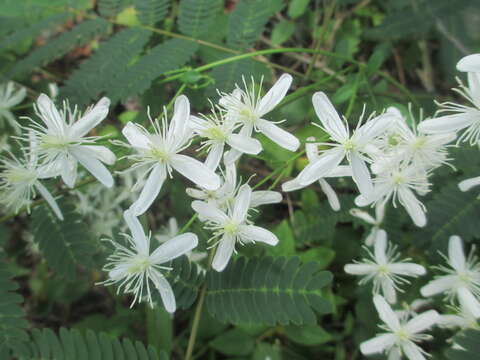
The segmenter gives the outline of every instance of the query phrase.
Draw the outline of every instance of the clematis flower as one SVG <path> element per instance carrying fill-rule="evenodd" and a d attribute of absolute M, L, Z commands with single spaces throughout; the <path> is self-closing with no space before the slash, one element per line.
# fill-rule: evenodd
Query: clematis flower
<path fill-rule="evenodd" d="M 106 118 L 109 108 L 110 100 L 104 97 L 94 106 L 88 110 L 81 116 L 76 108 L 72 111 L 65 101 L 63 110 L 58 110 L 47 95 L 41 94 L 37 99 L 35 110 L 42 123 L 33 122 L 32 129 L 37 139 L 39 160 L 47 167 L 54 168 L 68 187 L 73 187 L 77 177 L 77 166 L 79 162 L 96 178 L 105 186 L 112 188 L 114 181 L 112 176 L 103 163 L 110 165 L 115 162 L 116 157 L 107 147 L 95 145 L 95 142 L 101 137 L 85 135 Z"/>
<path fill-rule="evenodd" d="M 16 89 L 16 85 L 11 81 L 4 84 L 0 84 L 0 119 L 4 118 L 17 134 L 20 134 L 21 129 L 11 111 L 12 108 L 21 103 L 24 99 L 26 95 L 26 89 L 22 87 Z"/>
<path fill-rule="evenodd" d="M 274 122 L 264 119 L 264 116 L 275 108 L 285 96 L 292 82 L 292 77 L 288 74 L 283 74 L 266 94 L 260 98 L 261 83 L 258 92 L 255 89 L 254 79 L 249 90 L 244 78 L 244 90 L 237 85 L 236 89 L 230 94 L 223 94 L 219 102 L 220 106 L 224 109 L 228 118 L 233 122 L 241 124 L 241 129 L 239 133 L 242 136 L 251 137 L 253 130 L 262 133 L 280 146 L 291 151 L 296 151 L 300 144 L 299 140 L 293 135 L 277 126 Z M 225 159 L 227 163 L 235 162 L 241 156 L 242 152 L 235 149 L 228 152 Z"/>
<path fill-rule="evenodd" d="M 241 186 L 233 203 L 225 212 L 212 204 L 197 200 L 192 202 L 192 207 L 206 222 L 206 228 L 212 230 L 214 235 L 210 241 L 215 240 L 216 242 L 213 246 L 217 246 L 212 265 L 213 269 L 219 272 L 223 271 L 229 262 L 231 257 L 235 250 L 235 246 L 238 241 L 241 245 L 258 242 L 262 242 L 269 245 L 274 246 L 278 243 L 278 238 L 271 232 L 263 228 L 250 224 L 248 220 L 248 212 L 251 203 L 252 191 L 249 185 L 247 184 Z"/>
<path fill-rule="evenodd" d="M 161 124 L 156 120 L 150 119 L 154 128 L 153 134 L 139 124 L 127 123 L 122 132 L 132 147 L 136 150 L 137 154 L 126 156 L 136 162 L 129 170 L 134 170 L 145 166 L 147 169 L 134 187 L 138 187 L 144 177 L 148 176 L 144 186 L 137 200 L 130 208 L 137 217 L 147 211 L 158 195 L 167 176 L 172 177 L 172 170 L 175 170 L 196 184 L 208 190 L 216 190 L 220 185 L 220 177 L 204 164 L 188 156 L 179 153 L 189 147 L 192 133 L 188 125 L 190 114 L 190 106 L 187 96 L 181 95 L 175 100 L 173 117 L 168 127 L 165 113 Z"/>
<path fill-rule="evenodd" d="M 337 195 L 332 187 L 324 178 L 339 177 L 352 176 L 351 167 L 340 165 L 318 180 L 321 189 L 326 196 L 330 206 L 335 211 L 340 211 L 340 203 Z M 307 158 L 311 164 L 319 159 L 318 149 L 318 144 L 314 143 L 315 137 L 309 137 L 305 146 Z M 311 184 L 303 184 L 296 178 L 282 184 L 282 190 L 287 192 L 299 190 Z M 312 182 L 318 181 L 316 179 Z"/>
<path fill-rule="evenodd" d="M 103 270 L 108 272 L 108 279 L 100 284 L 108 285 L 119 284 L 117 294 L 124 288 L 122 292 L 135 295 L 131 307 L 137 302 L 141 302 L 144 297 L 153 308 L 151 284 L 159 292 L 164 306 L 169 313 L 173 313 L 177 307 L 172 287 L 161 272 L 171 270 L 168 266 L 162 265 L 190 251 L 198 245 L 198 237 L 192 233 L 185 233 L 171 239 L 159 246 L 152 252 L 150 252 L 150 235 L 146 235 L 141 224 L 131 211 L 127 210 L 123 215 L 132 235 L 124 234 L 128 242 L 127 247 L 109 239 L 115 249 L 114 253 L 107 258 L 108 263 Z"/>
<path fill-rule="evenodd" d="M 395 116 L 389 113 L 385 113 L 377 117 L 371 119 L 362 125 L 360 120 L 355 131 L 350 136 L 346 120 L 342 121 L 335 109 L 325 94 L 321 92 L 318 92 L 313 95 L 312 100 L 316 114 L 320 120 L 322 125 L 316 125 L 329 134 L 335 143 L 325 143 L 333 148 L 323 152 L 315 161 L 308 164 L 300 173 L 297 178 L 300 185 L 307 185 L 327 175 L 341 163 L 343 159 L 347 158 L 352 173 L 352 177 L 362 194 L 367 195 L 373 190 L 373 187 L 370 172 L 366 164 L 368 160 L 365 154 L 366 146 L 390 126 Z"/>
<path fill-rule="evenodd" d="M 468 80 L 468 87 L 464 86 L 459 80 L 459 88 L 454 90 L 467 100 L 471 105 L 467 106 L 449 102 L 439 104 L 440 108 L 439 113 L 447 113 L 449 114 L 424 121 L 419 126 L 419 130 L 424 133 L 431 134 L 444 134 L 464 130 L 463 134 L 459 135 L 458 142 L 468 142 L 473 145 L 479 142 L 480 138 L 480 54 L 474 54 L 462 58 L 457 64 L 457 70 L 467 72 Z"/>
<path fill-rule="evenodd" d="M 459 304 L 476 317 L 480 317 L 480 263 L 475 255 L 475 248 L 473 247 L 468 258 L 465 257 L 462 245 L 462 239 L 455 235 L 450 237 L 448 247 L 448 258 L 444 257 L 450 267 L 441 266 L 437 268 L 446 274 L 431 281 L 421 289 L 421 294 L 425 297 L 433 296 L 441 293 L 445 293 L 450 301 L 457 297 Z"/>
<path fill-rule="evenodd" d="M 429 335 L 420 333 L 435 325 L 438 321 L 439 315 L 436 311 L 430 310 L 422 313 L 407 322 L 401 321 L 382 296 L 376 294 L 373 300 L 380 318 L 385 323 L 380 326 L 385 332 L 378 335 L 374 338 L 360 344 L 360 350 L 364 355 L 368 355 L 380 353 L 387 353 L 389 360 L 400 360 L 402 355 L 411 360 L 425 360 L 428 354 L 415 343 L 434 338 Z"/>
<path fill-rule="evenodd" d="M 387 233 L 383 230 L 378 230 L 374 245 L 374 254 L 365 248 L 370 258 L 354 264 L 346 264 L 344 270 L 349 274 L 356 275 L 365 277 L 359 282 L 361 285 L 373 280 L 373 292 L 376 294 L 381 292 L 388 302 L 393 303 L 397 302 L 396 290 L 401 291 L 399 284 L 410 284 L 404 277 L 415 277 L 423 275 L 427 272 L 424 267 L 415 263 L 407 262 L 411 259 L 398 260 L 401 254 L 396 253 L 396 246 L 390 246 L 387 242 Z"/>
<path fill-rule="evenodd" d="M 375 219 L 367 212 L 357 208 L 353 208 L 349 211 L 351 215 L 360 219 L 364 221 L 373 226 L 371 230 L 367 236 L 364 243 L 368 246 L 372 246 L 374 243 L 376 238 L 379 231 L 382 230 L 380 226 L 382 225 L 385 215 L 385 202 L 378 202 L 375 206 Z"/>
<path fill-rule="evenodd" d="M 438 326 L 446 328 L 452 328 L 471 329 L 480 330 L 480 324 L 478 321 L 478 317 L 470 311 L 470 309 L 464 306 L 459 306 L 461 307 L 455 308 L 456 314 L 444 314 L 440 315 L 438 322 Z"/>

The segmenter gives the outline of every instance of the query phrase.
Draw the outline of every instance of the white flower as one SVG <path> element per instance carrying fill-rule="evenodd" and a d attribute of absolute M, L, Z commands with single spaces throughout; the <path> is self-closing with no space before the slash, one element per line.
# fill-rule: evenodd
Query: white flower
<path fill-rule="evenodd" d="M 156 120 L 151 120 L 154 130 L 153 134 L 139 124 L 127 123 L 122 132 L 132 147 L 138 152 L 127 157 L 137 162 L 129 170 L 134 170 L 144 166 L 148 167 L 134 188 L 139 186 L 141 180 L 148 174 L 148 177 L 138 199 L 130 208 L 137 217 L 147 211 L 158 195 L 167 176 L 172 177 L 172 168 L 198 185 L 210 190 L 216 190 L 220 185 L 220 178 L 204 164 L 188 156 L 179 153 L 189 147 L 192 133 L 188 126 L 188 122 L 190 115 L 190 106 L 187 96 L 181 95 L 175 101 L 173 117 L 168 127 L 165 113 L 161 124 Z"/>
<path fill-rule="evenodd" d="M 227 115 L 232 121 L 240 123 L 242 127 L 239 134 L 243 136 L 251 137 L 253 130 L 262 133 L 280 146 L 291 151 L 296 151 L 300 144 L 299 140 L 293 135 L 277 126 L 274 122 L 263 119 L 264 116 L 275 108 L 285 96 L 292 82 L 292 77 L 288 74 L 283 74 L 267 93 L 260 99 L 261 83 L 257 92 L 255 89 L 255 84 L 252 77 L 252 85 L 249 90 L 244 79 L 244 90 L 238 87 L 230 94 L 222 94 L 219 104 L 226 111 Z M 226 159 L 227 163 L 234 162 L 241 156 L 242 152 L 234 149 L 229 151 L 226 155 Z"/>
<path fill-rule="evenodd" d="M 378 202 L 375 206 L 375 219 L 369 214 L 367 212 L 357 208 L 353 208 L 350 210 L 350 214 L 364 221 L 373 226 L 371 230 L 367 236 L 364 243 L 368 246 L 372 246 L 374 243 L 377 236 L 379 230 L 383 230 L 379 227 L 382 225 L 385 215 L 385 202 Z"/>
<path fill-rule="evenodd" d="M 469 328 L 473 329 L 480 330 L 480 325 L 478 321 L 478 316 L 476 316 L 468 308 L 464 306 L 460 306 L 459 308 L 455 308 L 457 314 L 443 314 L 439 316 L 438 325 L 441 327 L 450 328 L 454 328 L 458 327 L 462 329 L 465 329 Z"/>
<path fill-rule="evenodd" d="M 438 277 L 421 288 L 421 293 L 424 297 L 428 297 L 442 293 L 446 293 L 451 302 L 454 298 L 458 298 L 460 305 L 468 310 L 476 317 L 480 317 L 480 263 L 475 255 L 475 248 L 472 247 L 470 255 L 466 258 L 463 250 L 461 237 L 455 235 L 450 237 L 448 248 L 448 259 L 445 257 L 449 267 L 441 266 L 437 268 L 447 275 Z"/>
<path fill-rule="evenodd" d="M 325 194 L 329 203 L 329 204 L 334 211 L 340 211 L 340 202 L 334 190 L 324 178 L 352 176 L 351 167 L 340 165 L 318 180 L 320 187 Z M 318 150 L 318 144 L 313 142 L 316 139 L 313 137 L 309 137 L 305 146 L 307 158 L 310 164 L 317 161 L 319 157 Z M 286 192 L 295 191 L 310 185 L 311 184 L 303 184 L 296 178 L 282 184 L 282 190 Z"/>
<path fill-rule="evenodd" d="M 204 165 L 215 171 L 221 160 L 226 143 L 232 148 L 242 153 L 252 154 L 256 155 L 262 150 L 262 146 L 259 141 L 243 134 L 236 134 L 232 132 L 240 125 L 226 117 L 222 109 L 216 109 L 212 104 L 212 110 L 210 115 L 202 118 L 194 116 L 190 117 L 190 126 L 196 134 L 208 140 L 202 141 L 202 147 L 208 148 L 208 155 Z"/>
<path fill-rule="evenodd" d="M 36 196 L 36 192 L 40 193 L 45 200 L 59 219 L 63 221 L 63 215 L 54 198 L 48 190 L 39 180 L 51 177 L 52 175 L 46 167 L 38 168 L 38 162 L 35 138 L 30 135 L 29 151 L 23 153 L 23 159 L 20 160 L 10 153 L 10 159 L 5 158 L 1 159 L 0 189 L 1 195 L 0 201 L 6 205 L 13 208 L 16 213 L 20 208 L 25 206 L 29 213 L 32 200 Z"/>
<path fill-rule="evenodd" d="M 274 247 L 278 242 L 278 238 L 271 232 L 263 228 L 250 224 L 247 218 L 251 201 L 252 191 L 249 185 L 246 184 L 241 186 L 232 206 L 229 206 L 227 210 L 223 211 L 212 204 L 201 201 L 193 201 L 192 207 L 202 218 L 206 220 L 206 228 L 213 230 L 214 234 L 212 240 L 217 240 L 213 246 L 217 246 L 214 258 L 212 264 L 213 269 L 220 272 L 224 270 L 235 250 L 235 245 L 238 241 L 241 245 L 249 243 L 262 242 Z"/>
<path fill-rule="evenodd" d="M 374 298 L 374 303 L 380 318 L 384 323 L 381 327 L 385 332 L 378 335 L 374 338 L 360 344 L 360 351 L 365 355 L 380 353 L 385 353 L 389 354 L 389 359 L 400 359 L 402 354 L 411 360 L 425 360 L 428 354 L 414 343 L 432 339 L 431 335 L 423 334 L 421 332 L 435 325 L 438 320 L 439 315 L 436 311 L 432 310 L 427 311 L 417 316 L 406 322 L 400 320 L 382 296 L 376 295 Z"/>
<path fill-rule="evenodd" d="M 26 89 L 22 87 L 16 90 L 14 83 L 10 81 L 5 84 L 0 84 L 0 119 L 4 118 L 9 124 L 17 134 L 20 134 L 21 130 L 14 116 L 10 110 L 15 106 L 22 102 L 26 95 Z"/>
<path fill-rule="evenodd" d="M 432 302 L 428 299 L 416 299 L 411 303 L 409 304 L 404 302 L 402 305 L 403 309 L 399 310 L 396 310 L 395 313 L 399 318 L 405 321 L 406 321 L 414 317 L 418 316 L 419 313 L 421 309 L 429 305 Z"/>
<path fill-rule="evenodd" d="M 335 143 L 325 143 L 333 148 L 323 152 L 315 161 L 307 165 L 300 173 L 297 178 L 299 183 L 307 185 L 327 175 L 341 163 L 344 158 L 347 158 L 352 173 L 352 177 L 362 194 L 367 195 L 372 191 L 373 187 L 369 170 L 366 164 L 368 160 L 365 155 L 366 146 L 387 129 L 392 123 L 394 115 L 386 113 L 375 118 L 369 120 L 360 127 L 361 119 L 359 122 L 355 131 L 350 136 L 348 125 L 346 120 L 342 121 L 335 109 L 325 94 L 321 92 L 317 92 L 313 96 L 312 100 L 315 111 L 322 124 L 318 126 L 327 133 Z"/>
<path fill-rule="evenodd" d="M 466 129 L 458 139 L 458 142 L 462 141 L 469 142 L 473 145 L 479 142 L 480 138 L 480 53 L 463 57 L 457 64 L 457 70 L 468 73 L 468 87 L 466 87 L 459 81 L 460 88 L 454 90 L 470 102 L 472 106 L 467 106 L 449 102 L 440 104 L 441 108 L 438 113 L 447 112 L 451 114 L 424 121 L 419 126 L 419 131 L 430 134 L 441 134 L 455 132 Z"/>
<path fill-rule="evenodd" d="M 415 277 L 423 275 L 426 273 L 424 266 L 413 263 L 407 261 L 411 259 L 398 260 L 401 254 L 396 253 L 396 246 L 390 246 L 387 242 L 387 233 L 383 230 L 378 230 L 374 245 L 374 251 L 373 255 L 366 247 L 366 250 L 371 259 L 365 259 L 361 262 L 357 262 L 354 264 L 346 264 L 344 268 L 345 272 L 354 275 L 365 276 L 359 283 L 364 284 L 372 280 L 374 285 L 373 290 L 375 294 L 381 292 L 390 303 L 395 303 L 397 299 L 396 294 L 396 290 L 401 291 L 399 284 L 409 284 L 409 282 L 403 278 L 407 276 Z"/>
<path fill-rule="evenodd" d="M 33 122 L 33 130 L 38 142 L 39 159 L 44 165 L 55 169 L 67 186 L 73 187 L 77 177 L 77 167 L 78 161 L 96 178 L 107 187 L 112 187 L 114 182 L 111 174 L 102 163 L 110 165 L 115 162 L 116 157 L 107 147 L 94 145 L 99 136 L 86 136 L 88 132 L 106 118 L 109 108 L 110 100 L 104 97 L 93 107 L 88 109 L 83 115 L 79 114 L 76 108 L 72 111 L 65 102 L 63 110 L 58 111 L 51 99 L 46 94 L 41 94 L 37 100 L 35 109 L 43 124 Z"/>
<path fill-rule="evenodd" d="M 107 285 L 119 283 L 117 293 L 121 291 L 135 295 L 131 307 L 137 302 L 141 302 L 144 296 L 153 308 L 151 283 L 159 293 L 166 310 L 171 313 L 175 312 L 176 306 L 174 294 L 169 283 L 162 274 L 160 270 L 171 270 L 171 268 L 162 265 L 182 255 L 196 247 L 198 243 L 198 237 L 192 233 L 185 233 L 171 239 L 158 247 L 150 254 L 150 236 L 146 235 L 139 220 L 128 210 L 124 214 L 124 218 L 130 230 L 132 236 L 124 234 L 128 242 L 128 246 L 124 246 L 111 240 L 110 241 L 115 248 L 114 253 L 107 258 L 109 262 L 104 269 L 108 274 L 109 279 L 101 283 Z"/>

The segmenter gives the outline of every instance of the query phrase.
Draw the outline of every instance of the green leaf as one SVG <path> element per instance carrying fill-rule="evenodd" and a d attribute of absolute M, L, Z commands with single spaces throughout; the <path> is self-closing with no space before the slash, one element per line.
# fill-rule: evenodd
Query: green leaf
<path fill-rule="evenodd" d="M 141 24 L 149 25 L 153 25 L 159 22 L 165 18 L 168 13 L 170 6 L 170 0 L 135 0 L 135 7 L 137 11 L 137 15 L 139 20 Z"/>
<path fill-rule="evenodd" d="M 295 326 L 292 325 L 285 328 L 285 335 L 291 340 L 299 344 L 310 346 L 320 345 L 327 342 L 332 340 L 332 336 L 319 326 L 315 325 L 311 325 Z"/>
<path fill-rule="evenodd" d="M 304 14 L 310 1 L 311 0 L 290 0 L 288 8 L 287 13 L 291 18 L 295 19 L 299 17 Z"/>
<path fill-rule="evenodd" d="M 267 252 L 269 255 L 276 256 L 290 256 L 295 254 L 295 240 L 293 232 L 287 220 L 283 220 L 272 232 L 277 236 L 280 241 L 276 246 L 272 247 L 268 247 Z"/>
<path fill-rule="evenodd" d="M 446 351 L 446 355 L 449 360 L 477 360 L 480 352 L 480 330 L 467 330 L 457 334 L 453 339 L 453 343 L 459 345 L 461 349 L 456 349 L 452 348 Z"/>
<path fill-rule="evenodd" d="M 223 7 L 223 0 L 181 0 L 179 7 L 178 25 L 181 32 L 186 35 L 194 37 L 198 37 L 208 32 L 216 20 Z"/>
<path fill-rule="evenodd" d="M 273 45 L 279 45 L 288 40 L 293 34 L 295 30 L 295 24 L 292 22 L 285 20 L 283 20 L 275 25 L 273 29 L 271 37 L 271 41 Z"/>
<path fill-rule="evenodd" d="M 312 262 L 302 265 L 297 257 L 288 258 L 280 257 L 276 258 L 268 257 L 247 259 L 241 256 L 238 260 L 231 262 L 224 272 L 210 272 L 207 276 L 207 289 L 206 304 L 211 315 L 224 322 L 274 325 L 275 324 L 316 324 L 316 317 L 314 311 L 322 314 L 331 311 L 330 303 L 324 299 L 321 288 L 331 282 L 332 274 L 326 271 L 320 271 L 318 263 Z"/>
<path fill-rule="evenodd" d="M 311 261 L 315 261 L 319 263 L 320 268 L 323 269 L 327 268 L 331 263 L 335 257 L 335 251 L 327 247 L 316 246 L 318 247 L 313 248 L 301 253 L 300 256 L 302 262 L 306 263 Z"/>
<path fill-rule="evenodd" d="M 209 345 L 216 350 L 226 355 L 234 355 L 238 356 L 250 354 L 254 349 L 255 341 L 251 336 L 244 332 L 238 329 L 232 329 L 212 340 Z"/>

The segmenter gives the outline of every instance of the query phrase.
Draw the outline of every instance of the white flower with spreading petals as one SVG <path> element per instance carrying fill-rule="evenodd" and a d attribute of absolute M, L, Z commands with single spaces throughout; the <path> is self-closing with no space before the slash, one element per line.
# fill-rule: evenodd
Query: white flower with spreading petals
<path fill-rule="evenodd" d="M 335 143 L 325 143 L 333 148 L 323 152 L 317 159 L 306 166 L 300 173 L 297 178 L 300 185 L 308 185 L 321 178 L 325 177 L 341 163 L 343 159 L 347 158 L 352 173 L 352 177 L 359 189 L 361 193 L 365 195 L 370 194 L 373 189 L 370 172 L 366 164 L 369 159 L 365 156 L 366 146 L 387 129 L 391 125 L 394 120 L 395 116 L 389 113 L 385 113 L 377 117 L 371 119 L 361 126 L 361 119 L 359 122 L 355 131 L 350 135 L 348 125 L 346 120 L 342 121 L 335 109 L 325 94 L 321 92 L 317 92 L 313 96 L 312 100 L 316 114 L 320 120 L 322 125 L 315 124 L 327 133 Z"/>
<path fill-rule="evenodd" d="M 124 246 L 114 241 L 110 240 L 115 249 L 114 253 L 107 258 L 108 262 L 104 269 L 108 274 L 109 279 L 101 283 L 107 285 L 119 284 L 117 294 L 124 288 L 122 292 L 134 295 L 131 307 L 137 302 L 142 302 L 144 295 L 149 304 L 153 307 L 151 284 L 159 292 L 165 308 L 170 314 L 176 310 L 176 304 L 174 294 L 169 283 L 162 274 L 160 270 L 171 270 L 171 268 L 162 265 L 190 251 L 198 245 L 198 237 L 192 233 L 185 233 L 169 240 L 150 252 L 150 236 L 146 235 L 139 220 L 128 210 L 123 214 L 132 235 L 124 234 L 128 242 L 128 246 Z"/>
<path fill-rule="evenodd" d="M 384 353 L 388 354 L 388 360 L 400 360 L 402 355 L 411 360 L 425 360 L 428 354 L 415 343 L 418 342 L 432 339 L 432 336 L 420 333 L 435 325 L 438 321 L 439 315 L 436 311 L 432 310 L 427 311 L 418 315 L 406 322 L 398 318 L 398 317 L 382 296 L 376 295 L 373 300 L 380 318 L 384 324 L 380 326 L 385 332 L 378 335 L 374 338 L 360 344 L 360 351 L 365 355 Z"/>
<path fill-rule="evenodd" d="M 474 54 L 462 58 L 457 64 L 457 70 L 468 73 L 468 87 L 466 87 L 459 81 L 460 89 L 453 89 L 473 105 L 471 107 L 450 102 L 439 104 L 441 108 L 438 113 L 448 112 L 450 114 L 424 121 L 419 125 L 419 131 L 430 134 L 443 134 L 465 130 L 462 135 L 458 138 L 458 142 L 465 141 L 473 145 L 479 142 L 480 138 L 480 54 Z"/>
<path fill-rule="evenodd" d="M 116 157 L 107 147 L 95 145 L 95 141 L 101 137 L 95 136 L 86 136 L 88 132 L 104 120 L 108 113 L 110 100 L 104 97 L 94 106 L 88 110 L 81 116 L 76 108 L 72 111 L 65 101 L 63 110 L 58 111 L 51 99 L 46 94 L 41 94 L 37 100 L 35 109 L 43 124 L 33 122 L 32 130 L 37 138 L 39 158 L 43 165 L 55 169 L 67 186 L 73 187 L 77 177 L 77 167 L 78 161 L 96 178 L 105 186 L 112 187 L 114 182 L 112 175 L 102 163 L 110 165 L 115 162 Z"/>
<path fill-rule="evenodd" d="M 196 134 L 203 138 L 208 139 L 202 142 L 202 147 L 208 148 L 208 155 L 205 163 L 211 170 L 216 170 L 221 160 L 226 144 L 228 144 L 231 148 L 243 153 L 251 154 L 255 155 L 261 152 L 262 146 L 258 140 L 242 134 L 236 134 L 232 132 L 241 124 L 233 122 L 226 117 L 222 109 L 216 109 L 212 106 L 211 114 L 201 118 L 191 115 L 189 127 L 190 126 Z"/>
<path fill-rule="evenodd" d="M 350 214 L 364 221 L 373 226 L 371 230 L 367 236 L 364 243 L 368 246 L 372 246 L 374 243 L 377 236 L 379 230 L 383 230 L 379 227 L 382 225 L 385 215 L 385 208 L 386 202 L 378 202 L 375 206 L 375 219 L 367 212 L 357 208 L 353 208 L 350 210 Z"/>
<path fill-rule="evenodd" d="M 19 133 L 20 135 L 21 129 L 11 111 L 12 108 L 21 103 L 24 99 L 26 95 L 26 89 L 22 87 L 16 90 L 15 84 L 11 81 L 4 84 L 0 84 L 0 119 L 4 118 L 18 135 Z"/>
<path fill-rule="evenodd" d="M 253 130 L 262 133 L 280 146 L 291 151 L 296 151 L 300 145 L 299 140 L 293 135 L 277 126 L 274 122 L 264 119 L 264 116 L 275 108 L 285 96 L 292 82 L 292 77 L 288 74 L 283 74 L 267 93 L 262 97 L 260 97 L 261 83 L 256 92 L 254 79 L 249 90 L 244 79 L 244 90 L 238 87 L 230 94 L 223 94 L 219 102 L 220 106 L 226 111 L 226 116 L 232 121 L 241 125 L 240 135 L 248 137 L 252 135 Z M 234 162 L 241 156 L 242 152 L 235 149 L 229 151 L 226 155 L 225 161 L 228 163 Z"/>
<path fill-rule="evenodd" d="M 328 174 L 318 180 L 320 187 L 326 196 L 330 206 L 335 211 L 340 211 L 340 202 L 334 190 L 331 186 L 325 179 L 326 178 L 352 176 L 351 168 L 349 166 L 339 165 Z M 315 162 L 319 157 L 318 148 L 318 144 L 314 143 L 315 138 L 309 137 L 305 146 L 307 158 L 310 163 Z M 311 184 L 301 184 L 297 178 L 293 179 L 282 184 L 282 190 L 285 192 L 299 190 Z"/>
<path fill-rule="evenodd" d="M 151 120 L 154 130 L 153 134 L 139 124 L 127 123 L 122 132 L 132 147 L 137 150 L 137 154 L 126 156 L 136 162 L 128 171 L 134 170 L 144 166 L 148 167 L 134 188 L 138 187 L 144 177 L 148 175 L 147 179 L 138 199 L 130 208 L 137 217 L 147 211 L 158 195 L 168 175 L 172 178 L 172 168 L 196 184 L 209 190 L 216 190 L 220 185 L 220 177 L 204 164 L 193 158 L 179 153 L 187 148 L 190 144 L 192 133 L 188 123 L 190 116 L 190 106 L 187 96 L 181 95 L 175 100 L 173 117 L 168 127 L 165 113 L 161 124 L 156 120 Z"/>
<path fill-rule="evenodd" d="M 229 206 L 227 210 L 223 211 L 212 204 L 201 201 L 193 201 L 192 208 L 199 214 L 201 218 L 206 220 L 206 228 L 212 230 L 214 234 L 211 240 L 217 240 L 213 246 L 217 246 L 212 265 L 213 269 L 220 272 L 224 270 L 235 250 L 235 246 L 238 241 L 242 245 L 250 243 L 261 242 L 274 246 L 278 243 L 278 238 L 271 232 L 263 228 L 250 224 L 248 220 L 248 212 L 251 203 L 252 191 L 249 185 L 246 184 L 241 186 L 235 199 L 232 206 Z"/>
<path fill-rule="evenodd" d="M 442 293 L 447 293 L 447 298 L 451 301 L 457 297 L 460 305 L 472 313 L 476 317 L 480 317 L 480 263 L 475 255 L 475 249 L 473 246 L 469 256 L 466 258 L 463 250 L 461 237 L 455 235 L 450 237 L 448 247 L 448 258 L 444 257 L 448 263 L 449 267 L 441 266 L 437 268 L 447 275 L 438 277 L 421 288 L 421 293 L 424 297 L 428 297 Z"/>
<path fill-rule="evenodd" d="M 401 291 L 399 284 L 410 284 L 404 277 L 417 277 L 425 274 L 426 272 L 424 267 L 415 263 L 407 262 L 411 259 L 398 260 L 401 254 L 396 253 L 396 246 L 390 246 L 387 242 L 387 235 L 385 231 L 379 229 L 374 245 L 374 254 L 365 248 L 371 259 L 365 259 L 361 262 L 357 262 L 354 264 L 346 264 L 344 270 L 349 274 L 363 276 L 365 277 L 359 283 L 364 284 L 373 280 L 373 290 L 375 294 L 381 292 L 390 303 L 394 303 L 397 301 L 396 290 Z"/>

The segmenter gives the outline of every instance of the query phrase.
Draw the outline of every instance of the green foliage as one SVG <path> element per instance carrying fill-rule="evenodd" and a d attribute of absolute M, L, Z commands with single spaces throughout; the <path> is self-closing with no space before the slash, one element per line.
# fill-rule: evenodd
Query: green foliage
<path fill-rule="evenodd" d="M 5 254 L 0 250 L 0 358 L 5 359 L 9 358 L 10 348 L 19 342 L 28 340 L 28 336 L 25 330 L 28 326 L 25 316 L 25 312 L 20 304 L 23 302 L 23 297 L 19 294 L 15 292 L 19 287 L 17 283 L 12 280 L 12 273 L 8 268 Z"/>
<path fill-rule="evenodd" d="M 116 15 L 121 12 L 128 3 L 130 1 L 126 0 L 99 0 L 98 3 L 98 10 L 101 15 L 105 17 L 111 17 Z"/>
<path fill-rule="evenodd" d="M 63 33 L 54 39 L 34 50 L 26 57 L 15 64 L 10 71 L 8 75 L 15 78 L 24 75 L 38 66 L 42 66 L 51 62 L 61 57 L 73 49 L 88 42 L 98 35 L 106 32 L 109 28 L 109 24 L 104 20 L 99 18 L 100 19 L 87 20 L 76 26 L 70 31 Z"/>
<path fill-rule="evenodd" d="M 467 330 L 457 334 L 453 339 L 453 344 L 458 344 L 461 348 L 452 348 L 446 351 L 446 355 L 449 360 L 477 360 L 480 352 L 480 331 L 476 330 Z"/>
<path fill-rule="evenodd" d="M 210 272 L 207 276 L 207 292 L 206 303 L 210 314 L 223 322 L 240 323 L 256 323 L 273 325 L 278 323 L 283 324 L 316 324 L 316 316 L 313 309 L 321 315 L 330 311 L 330 303 L 324 299 L 321 289 L 332 281 L 332 276 L 330 272 L 320 271 L 319 266 L 316 262 L 301 264 L 298 257 L 286 258 L 282 257 L 274 258 L 268 257 L 247 259 L 242 257 L 231 263 L 222 273 Z"/>
<path fill-rule="evenodd" d="M 179 29 L 183 34 L 194 37 L 198 37 L 205 34 L 210 28 L 216 19 L 223 5 L 223 0 L 181 0 L 179 7 L 178 23 Z"/>
<path fill-rule="evenodd" d="M 168 360 L 167 356 L 163 353 L 158 354 L 152 346 L 146 347 L 139 341 L 133 341 L 127 338 L 122 339 L 121 341 L 104 333 L 97 334 L 90 330 L 83 334 L 75 329 L 69 330 L 65 328 L 61 328 L 58 335 L 51 330 L 47 328 L 42 330 L 36 329 L 32 329 L 30 342 L 26 342 L 18 345 L 15 349 L 15 354 L 19 360 L 87 360 L 118 360 L 122 359 L 129 360 Z"/>
<path fill-rule="evenodd" d="M 148 25 L 153 25 L 164 19 L 168 12 L 170 5 L 170 0 L 136 0 L 135 6 L 138 12 L 138 17 L 141 23 Z"/>
<path fill-rule="evenodd" d="M 59 204 L 62 210 L 64 217 L 63 221 L 59 220 L 52 212 L 49 208 L 44 205 L 36 207 L 32 215 L 32 231 L 35 241 L 38 245 L 49 266 L 56 271 L 57 275 L 70 280 L 76 279 L 76 266 L 88 267 L 94 267 L 94 261 L 93 256 L 97 251 L 97 247 L 93 239 L 90 233 L 87 225 L 75 211 L 72 205 L 68 204 Z"/>

